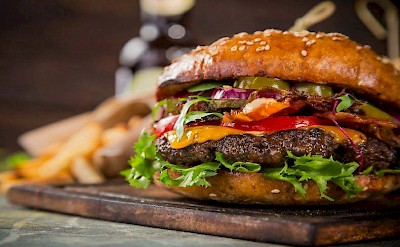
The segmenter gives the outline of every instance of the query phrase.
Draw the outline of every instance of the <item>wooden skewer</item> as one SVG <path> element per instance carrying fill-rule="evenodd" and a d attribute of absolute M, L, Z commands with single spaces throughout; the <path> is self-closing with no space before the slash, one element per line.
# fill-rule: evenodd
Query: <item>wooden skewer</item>
<path fill-rule="evenodd" d="M 302 17 L 296 20 L 294 26 L 293 26 L 288 30 L 293 31 L 299 31 L 306 30 L 310 27 L 326 19 L 332 15 L 335 11 L 335 7 L 336 8 L 334 3 L 330 1 L 324 1 L 315 6 Z"/>
<path fill-rule="evenodd" d="M 387 43 L 388 55 L 395 65 L 397 64 L 399 66 L 396 68 L 400 69 L 400 60 L 399 37 L 399 24 L 398 11 L 395 5 L 388 0 L 358 0 L 355 5 L 356 12 L 359 17 L 368 28 L 375 36 L 377 38 L 381 40 L 387 38 Z M 384 11 L 385 18 L 387 25 L 387 31 L 382 25 L 369 10 L 367 4 L 374 3 L 381 7 Z"/>

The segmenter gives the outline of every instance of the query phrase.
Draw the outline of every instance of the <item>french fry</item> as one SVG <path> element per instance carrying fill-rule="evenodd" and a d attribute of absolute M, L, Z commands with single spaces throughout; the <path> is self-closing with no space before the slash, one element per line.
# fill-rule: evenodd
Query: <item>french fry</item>
<path fill-rule="evenodd" d="M 74 159 L 72 163 L 71 169 L 71 173 L 72 173 L 79 183 L 89 184 L 96 183 L 100 183 L 104 181 L 105 180 L 103 176 L 96 170 L 93 167 L 84 157 L 80 156 Z"/>
<path fill-rule="evenodd" d="M 44 159 L 42 158 L 38 159 L 29 160 L 17 168 L 16 170 L 19 176 L 20 176 L 24 178 L 33 178 L 38 177 L 38 170 L 43 163 L 44 163 Z"/>
<path fill-rule="evenodd" d="M 83 156 L 85 157 L 91 155 L 95 149 L 99 147 L 100 141 L 100 137 L 102 129 L 100 125 L 95 123 L 93 123 L 86 126 L 79 131 L 72 135 L 61 148 L 60 151 L 51 158 L 43 163 L 38 170 L 38 176 L 42 178 L 48 178 L 54 176 L 64 170 L 67 170 L 70 166 L 73 159 L 78 156 Z"/>
<path fill-rule="evenodd" d="M 132 116 L 136 115 L 141 116 L 145 116 L 151 112 L 151 107 L 155 104 L 153 96 L 149 94 L 150 95 L 144 95 L 140 97 L 116 98 L 111 98 L 104 102 L 94 110 L 92 116 L 95 121 L 99 123 L 106 128 L 109 128 L 119 123 L 128 121 Z"/>
<path fill-rule="evenodd" d="M 6 172 L 1 172 L 0 175 L 0 184 L 4 184 L 3 183 L 13 179 L 16 179 L 18 177 L 16 171 L 4 171 Z"/>
<path fill-rule="evenodd" d="M 79 115 L 68 118 L 45 126 L 39 128 L 25 133 L 18 138 L 19 143 L 27 152 L 36 157 L 43 155 L 50 147 L 58 145 L 68 139 L 70 135 L 74 133 L 91 121 L 91 113 L 84 113 Z"/>
<path fill-rule="evenodd" d="M 58 152 L 57 150 L 52 150 L 52 152 L 54 151 L 54 154 L 49 152 L 45 155 L 41 156 L 41 157 L 25 161 L 25 162 L 16 168 L 17 175 L 23 178 L 34 178 L 39 177 L 39 169 L 42 165 L 45 162 L 55 155 L 56 152 Z"/>
<path fill-rule="evenodd" d="M 140 125 L 143 120 L 143 118 L 138 116 L 134 116 L 130 118 L 127 125 L 129 129 L 134 129 L 140 126 Z"/>
<path fill-rule="evenodd" d="M 46 178 L 12 178 L 3 182 L 0 186 L 0 191 L 5 192 L 6 192 L 13 186 L 20 185 L 37 184 L 35 185 L 42 184 L 51 184 L 55 185 L 62 184 L 67 184 L 75 182 L 71 175 L 67 172 L 61 172 L 52 177 Z"/>
<path fill-rule="evenodd" d="M 102 146 L 105 146 L 115 142 L 117 140 L 125 136 L 128 130 L 124 124 L 119 124 L 114 127 L 103 131 L 102 135 L 101 136 L 101 140 Z"/>

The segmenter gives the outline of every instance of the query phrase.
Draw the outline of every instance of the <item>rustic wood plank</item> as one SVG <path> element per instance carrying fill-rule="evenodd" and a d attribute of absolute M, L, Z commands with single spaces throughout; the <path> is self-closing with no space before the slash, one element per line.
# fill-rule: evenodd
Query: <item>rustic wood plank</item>
<path fill-rule="evenodd" d="M 214 202 L 205 202 L 188 199 L 174 194 L 168 191 L 152 187 L 147 190 L 137 190 L 126 185 L 117 183 L 97 186 L 68 186 L 62 187 L 40 186 L 22 186 L 12 188 L 8 195 L 9 200 L 13 203 L 25 206 L 104 220 L 149 226 L 251 240 L 263 242 L 268 242 L 307 246 L 312 245 L 323 245 L 344 243 L 377 239 L 400 236 L 400 228 L 397 227 L 400 221 L 397 216 L 400 212 L 400 196 L 395 194 L 379 200 L 348 205 L 315 207 L 290 207 L 235 205 L 230 205 Z"/>

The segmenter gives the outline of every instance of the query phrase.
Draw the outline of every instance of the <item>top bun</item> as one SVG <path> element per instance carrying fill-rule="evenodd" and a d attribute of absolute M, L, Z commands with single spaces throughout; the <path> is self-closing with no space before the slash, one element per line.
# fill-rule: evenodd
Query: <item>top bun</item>
<path fill-rule="evenodd" d="M 188 54 L 176 59 L 171 65 L 166 68 L 159 78 L 157 96 L 158 100 L 169 97 L 203 80 L 219 80 L 227 78 L 235 78 L 245 76 L 261 76 L 296 81 L 311 82 L 335 85 L 352 89 L 360 93 L 365 93 L 372 97 L 394 105 L 400 108 L 400 73 L 394 67 L 387 58 L 383 58 L 371 50 L 369 46 L 362 46 L 351 40 L 345 35 L 337 33 L 316 33 L 305 31 L 293 32 L 268 29 L 263 32 L 259 31 L 252 34 L 242 33 L 237 34 L 230 38 L 226 37 L 220 39 L 209 46 L 198 47 Z"/>

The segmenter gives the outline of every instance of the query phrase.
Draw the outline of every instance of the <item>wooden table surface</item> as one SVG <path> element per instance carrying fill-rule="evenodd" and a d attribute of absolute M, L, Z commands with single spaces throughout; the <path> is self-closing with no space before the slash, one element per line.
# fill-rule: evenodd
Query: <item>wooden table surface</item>
<path fill-rule="evenodd" d="M 17 206 L 11 205 L 7 202 L 4 196 L 0 196 L 0 246 L 92 246 L 201 246 L 206 246 L 210 247 L 219 246 L 247 246 L 251 247 L 262 246 L 283 246 L 281 245 L 260 243 L 234 239 L 191 233 L 126 224 L 102 221 L 67 215 L 29 209 Z M 389 240 L 348 245 L 353 247 L 364 246 L 400 246 L 400 239 L 398 240 Z"/>

